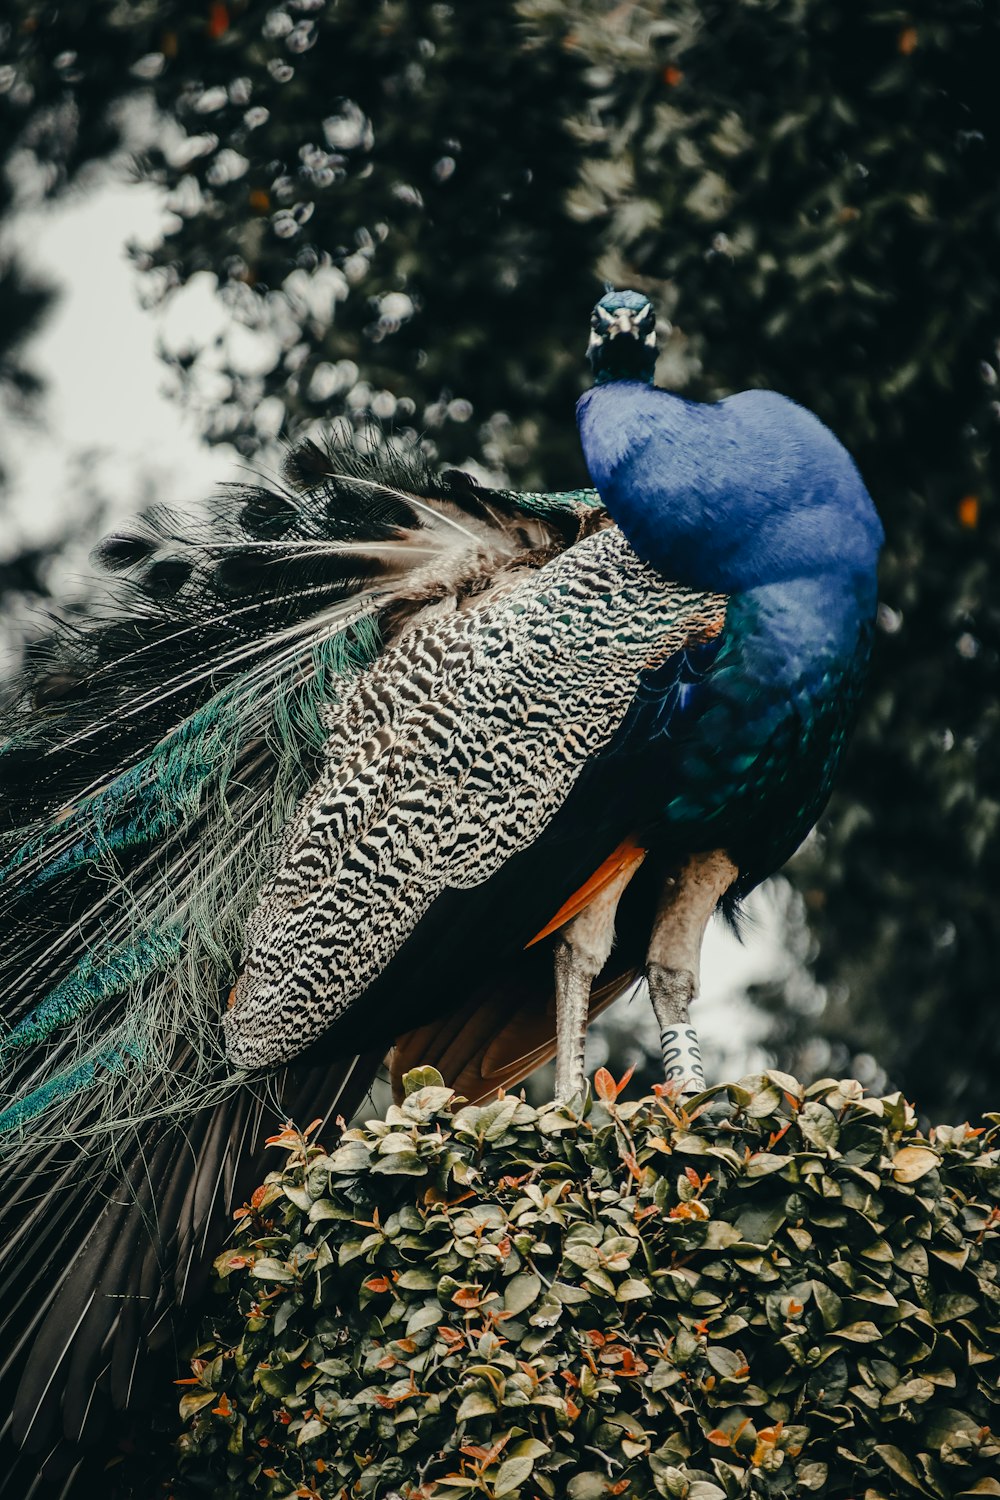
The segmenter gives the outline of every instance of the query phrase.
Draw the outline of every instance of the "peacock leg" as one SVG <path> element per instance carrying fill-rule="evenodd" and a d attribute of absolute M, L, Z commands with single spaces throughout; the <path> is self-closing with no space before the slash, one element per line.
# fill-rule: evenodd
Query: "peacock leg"
<path fill-rule="evenodd" d="M 738 874 L 737 868 L 722 850 L 692 855 L 680 871 L 665 882 L 647 954 L 647 982 L 660 1033 L 665 1082 L 682 1084 L 682 1093 L 698 1093 L 705 1085 L 697 1034 L 689 1021 L 689 1007 L 699 990 L 701 948 L 706 928 L 721 898 Z"/>
<path fill-rule="evenodd" d="M 582 911 L 560 930 L 555 949 L 555 979 L 557 1041 L 555 1097 L 565 1103 L 584 1091 L 584 1058 L 591 990 L 594 979 L 604 967 L 613 946 L 615 917 L 621 895 L 635 871 L 637 863 L 633 862 L 618 873 Z"/>

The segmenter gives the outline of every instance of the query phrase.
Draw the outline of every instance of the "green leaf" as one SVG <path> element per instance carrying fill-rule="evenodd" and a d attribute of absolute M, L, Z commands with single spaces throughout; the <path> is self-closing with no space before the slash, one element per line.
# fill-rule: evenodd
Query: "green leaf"
<path fill-rule="evenodd" d="M 425 1268 L 413 1268 L 401 1273 L 396 1284 L 397 1290 L 410 1291 L 431 1291 L 436 1290 L 439 1278 L 434 1272 Z"/>
<path fill-rule="evenodd" d="M 560 1303 L 574 1305 L 590 1301 L 590 1294 L 587 1290 L 564 1281 L 557 1280 L 552 1283 L 551 1293 Z"/>
<path fill-rule="evenodd" d="M 371 1160 L 371 1150 L 359 1141 L 346 1141 L 331 1153 L 329 1159 L 331 1171 L 335 1173 L 354 1174 L 367 1171 Z"/>
<path fill-rule="evenodd" d="M 682 1373 L 668 1360 L 661 1358 L 655 1363 L 649 1387 L 655 1392 L 667 1389 L 675 1385 L 683 1379 Z"/>
<path fill-rule="evenodd" d="M 943 1247 L 937 1246 L 931 1247 L 930 1252 L 934 1257 L 958 1271 L 963 1270 L 969 1258 L 970 1247 L 968 1243 L 959 1248 Z"/>
<path fill-rule="evenodd" d="M 752 1156 L 745 1169 L 745 1174 L 748 1179 L 754 1179 L 789 1168 L 789 1160 L 787 1156 L 778 1155 L 764 1151 L 758 1151 Z"/>
<path fill-rule="evenodd" d="M 535 1438 L 530 1437 L 517 1440 L 511 1444 L 508 1451 L 511 1457 L 528 1458 L 533 1461 L 549 1455 L 552 1451 L 547 1444 Z"/>
<path fill-rule="evenodd" d="M 310 1211 L 313 1201 L 312 1197 L 306 1189 L 287 1183 L 284 1187 L 285 1197 L 303 1213 Z"/>
<path fill-rule="evenodd" d="M 742 1210 L 734 1226 L 725 1226 L 734 1232 L 735 1239 L 756 1245 L 767 1246 L 787 1219 L 783 1201 L 769 1204 L 751 1204 Z"/>
<path fill-rule="evenodd" d="M 718 1250 L 727 1248 L 745 1238 L 742 1232 L 733 1225 L 723 1220 L 713 1220 L 705 1224 L 704 1236 L 702 1242 L 704 1248 L 712 1250 Z"/>
<path fill-rule="evenodd" d="M 716 1374 L 724 1378 L 732 1378 L 745 1365 L 745 1361 L 741 1355 L 732 1350 L 725 1348 L 709 1348 L 706 1355 L 709 1364 Z"/>
<path fill-rule="evenodd" d="M 267 1280 L 285 1283 L 293 1283 L 296 1279 L 294 1272 L 285 1263 L 269 1257 L 260 1257 L 254 1263 L 251 1269 L 251 1274 L 261 1280 Z"/>
<path fill-rule="evenodd" d="M 796 1120 L 799 1131 L 804 1139 L 819 1150 L 829 1154 L 835 1151 L 839 1141 L 840 1129 L 836 1119 L 829 1109 L 817 1101 L 811 1100 L 804 1104 Z"/>
<path fill-rule="evenodd" d="M 874 1342 L 882 1337 L 881 1331 L 873 1322 L 866 1320 L 861 1320 L 844 1326 L 830 1333 L 830 1338 L 840 1338 L 855 1342 Z"/>
<path fill-rule="evenodd" d="M 372 1163 L 370 1172 L 388 1176 L 404 1175 L 409 1176 L 426 1176 L 428 1172 L 428 1165 L 421 1157 L 411 1150 L 402 1150 L 381 1158 Z"/>
<path fill-rule="evenodd" d="M 607 1489 L 607 1481 L 604 1473 L 597 1471 L 584 1471 L 572 1477 L 566 1488 L 566 1494 L 569 1500 L 605 1500 Z"/>
<path fill-rule="evenodd" d="M 874 1451 L 892 1472 L 925 1495 L 932 1493 L 925 1486 L 911 1461 L 904 1452 L 894 1445 L 877 1444 Z"/>
<path fill-rule="evenodd" d="M 337 1258 L 338 1265 L 342 1267 L 348 1264 L 365 1253 L 366 1245 L 366 1240 L 343 1241 L 338 1247 Z"/>
<path fill-rule="evenodd" d="M 766 1083 L 764 1087 L 755 1089 L 749 1102 L 746 1106 L 746 1113 L 751 1119 L 766 1118 L 772 1116 L 780 1109 L 782 1102 L 782 1093 L 774 1084 Z"/>
<path fill-rule="evenodd" d="M 507 1131 L 519 1107 L 519 1102 L 516 1097 L 507 1096 L 484 1107 L 480 1113 L 480 1130 L 484 1139 L 491 1142 L 499 1140 Z"/>
<path fill-rule="evenodd" d="M 616 1300 L 621 1303 L 652 1297 L 652 1288 L 645 1282 L 639 1279 L 631 1278 L 623 1282 L 619 1287 L 616 1294 Z"/>
<path fill-rule="evenodd" d="M 603 1270 L 599 1268 L 584 1271 L 584 1280 L 612 1297 L 616 1297 L 616 1289 L 612 1278 Z"/>
<path fill-rule="evenodd" d="M 197 1412 L 203 1409 L 211 1403 L 219 1401 L 219 1394 L 215 1391 L 207 1392 L 194 1392 L 184 1395 L 179 1401 L 179 1413 L 182 1420 L 186 1421 Z"/>
<path fill-rule="evenodd" d="M 283 1399 L 293 1390 L 296 1378 L 296 1371 L 292 1369 L 258 1369 L 255 1378 L 261 1389 L 268 1395 Z"/>
<path fill-rule="evenodd" d="M 739 1084 L 728 1084 L 726 1088 L 729 1100 L 735 1110 L 745 1110 L 753 1098 L 752 1090 Z"/>
<path fill-rule="evenodd" d="M 540 1278 L 532 1272 L 523 1272 L 514 1276 L 507 1282 L 504 1292 L 504 1310 L 516 1315 L 535 1305 L 541 1292 L 542 1284 Z"/>
<path fill-rule="evenodd" d="M 935 1323 L 949 1323 L 956 1317 L 967 1317 L 979 1307 L 979 1303 L 966 1292 L 947 1292 L 942 1296 L 934 1299 L 934 1310 L 932 1316 Z"/>
<path fill-rule="evenodd" d="M 341 1219 L 343 1216 L 342 1212 L 333 1201 L 327 1198 L 319 1198 L 311 1203 L 308 1216 L 310 1223 L 315 1223 Z"/>
<path fill-rule="evenodd" d="M 599 1255 L 595 1247 L 589 1244 L 569 1242 L 564 1249 L 564 1258 L 584 1270 L 598 1268 L 601 1264 Z"/>
<path fill-rule="evenodd" d="M 500 1466 L 493 1487 L 494 1494 L 499 1500 L 506 1495 L 517 1493 L 522 1485 L 530 1476 L 534 1466 L 534 1459 L 528 1455 L 508 1458 Z"/>
<path fill-rule="evenodd" d="M 378 1144 L 377 1153 L 381 1156 L 415 1152 L 415 1141 L 412 1133 L 403 1131 L 392 1131 L 381 1137 Z"/>
<path fill-rule="evenodd" d="M 406 1072 L 402 1079 L 404 1096 L 408 1096 L 424 1088 L 432 1088 L 445 1089 L 444 1078 L 435 1068 L 427 1066 L 412 1069 Z"/>
<path fill-rule="evenodd" d="M 951 1407 L 946 1406 L 929 1415 L 926 1433 L 926 1442 L 930 1448 L 937 1451 L 953 1449 L 963 1443 L 967 1444 L 979 1438 L 980 1426 L 969 1417 L 967 1413 Z"/>
<path fill-rule="evenodd" d="M 446 1087 L 424 1087 L 410 1094 L 404 1101 L 403 1112 L 406 1116 L 424 1122 L 445 1111 L 455 1097 L 454 1089 Z"/>
<path fill-rule="evenodd" d="M 935 1395 L 936 1389 L 933 1383 L 919 1376 L 915 1376 L 899 1383 L 891 1388 L 882 1399 L 885 1406 L 906 1404 L 912 1401 L 923 1403 Z"/>
<path fill-rule="evenodd" d="M 814 1279 L 812 1283 L 813 1296 L 822 1318 L 824 1327 L 828 1331 L 835 1330 L 839 1327 L 843 1314 L 843 1303 L 841 1298 L 830 1288 L 824 1283 Z"/>
<path fill-rule="evenodd" d="M 558 1325 L 562 1319 L 564 1305 L 550 1294 L 545 1294 L 535 1305 L 535 1309 L 531 1314 L 529 1320 L 533 1327 L 540 1328 L 548 1328 Z"/>
<path fill-rule="evenodd" d="M 428 1327 L 438 1326 L 442 1321 L 445 1314 L 439 1302 L 435 1301 L 418 1307 L 408 1318 L 405 1326 L 406 1336 L 410 1337 Z"/>
<path fill-rule="evenodd" d="M 603 1257 L 606 1268 L 613 1271 L 625 1270 L 639 1248 L 638 1240 L 625 1236 L 612 1236 L 605 1239 L 600 1247 L 600 1253 Z"/>
<path fill-rule="evenodd" d="M 927 1252 L 923 1245 L 914 1243 L 897 1252 L 894 1257 L 894 1264 L 900 1270 L 910 1275 L 926 1276 L 929 1270 Z"/>
<path fill-rule="evenodd" d="M 318 1418 L 313 1418 L 306 1421 L 299 1430 L 296 1437 L 296 1446 L 301 1447 L 327 1434 L 330 1430 L 328 1423 Z"/>
<path fill-rule="evenodd" d="M 456 1414 L 456 1421 L 461 1422 L 482 1416 L 488 1416 L 493 1414 L 497 1408 L 495 1400 L 481 1391 L 473 1391 L 464 1398 L 460 1405 Z"/>

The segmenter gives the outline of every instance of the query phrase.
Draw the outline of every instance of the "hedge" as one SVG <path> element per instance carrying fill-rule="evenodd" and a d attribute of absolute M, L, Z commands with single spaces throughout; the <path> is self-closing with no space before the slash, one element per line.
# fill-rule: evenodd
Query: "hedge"
<path fill-rule="evenodd" d="M 581 1112 L 554 1104 L 537 1109 L 509 1094 L 482 1108 L 462 1107 L 431 1069 L 408 1075 L 405 1102 L 342 1136 L 331 1154 L 290 1125 L 273 1142 L 288 1154 L 240 1213 L 233 1244 L 218 1260 L 219 1296 L 184 1392 L 176 1495 L 467 1500 L 471 1498 L 734 1500 L 738 1496 L 909 1497 L 1000 1496 L 1000 1438 L 993 1436 L 1000 1341 L 1000 1118 L 922 1133 L 902 1096 L 870 1097 L 857 1082 L 825 1080 L 807 1089 L 782 1072 L 759 1074 L 681 1103 L 665 1089 L 632 1103 L 603 1069 Z"/>

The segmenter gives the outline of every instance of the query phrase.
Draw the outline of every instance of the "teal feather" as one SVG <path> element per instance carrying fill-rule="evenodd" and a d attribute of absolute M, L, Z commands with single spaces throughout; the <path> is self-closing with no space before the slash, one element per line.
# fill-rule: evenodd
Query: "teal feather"
<path fill-rule="evenodd" d="M 29 888 L 67 876 L 85 866 L 105 874 L 112 891 L 119 887 L 118 907 L 111 924 L 119 939 L 83 957 L 2 1040 L 2 1065 L 72 1022 L 78 1027 L 66 1044 L 76 1049 L 99 1043 L 105 1018 L 99 1014 L 95 1031 L 83 1025 L 91 1014 L 117 999 L 135 1032 L 150 1039 L 139 1068 L 123 1090 L 120 1072 L 85 1060 L 20 1094 L 0 1113 L 0 1132 L 31 1122 L 45 1126 L 40 1141 L 63 1132 L 78 1093 L 88 1092 L 95 1133 L 115 1133 L 143 1115 L 141 1100 L 147 1078 L 161 1075 L 180 1033 L 192 1043 L 192 1064 L 160 1109 L 183 1115 L 214 1090 L 233 1086 L 239 1077 L 225 1065 L 218 1036 L 220 980 L 236 973 L 244 924 L 284 820 L 307 787 L 309 758 L 329 736 L 322 718 L 347 678 L 378 651 L 379 630 L 368 621 L 313 645 L 275 682 L 242 684 L 217 695 L 141 761 L 80 802 L 68 818 L 40 832 L 9 861 L 0 879 L 33 862 L 37 867 Z M 116 865 L 121 851 L 181 837 L 197 823 L 199 840 L 191 873 L 178 885 L 160 882 L 128 892 Z M 273 762 L 273 779 L 264 793 L 235 784 L 236 767 L 263 730 Z M 52 1062 L 63 1061 L 64 1048 L 58 1048 Z M 44 860 L 53 843 L 59 852 Z"/>
<path fill-rule="evenodd" d="M 0 1042 L 0 1066 L 5 1065 L 15 1052 L 44 1041 L 58 1028 L 83 1017 L 96 1005 L 175 963 L 180 956 L 184 937 L 184 926 L 176 923 L 139 933 L 129 945 L 104 954 L 88 952 L 65 979 L 53 988 Z"/>
<path fill-rule="evenodd" d="M 142 1060 L 142 1047 L 134 1040 L 117 1045 L 105 1045 L 94 1055 L 70 1068 L 55 1074 L 42 1084 L 0 1111 L 0 1136 L 21 1130 L 32 1121 L 57 1105 L 66 1104 L 92 1088 L 105 1074 L 109 1081 L 121 1077 L 130 1064 Z"/>

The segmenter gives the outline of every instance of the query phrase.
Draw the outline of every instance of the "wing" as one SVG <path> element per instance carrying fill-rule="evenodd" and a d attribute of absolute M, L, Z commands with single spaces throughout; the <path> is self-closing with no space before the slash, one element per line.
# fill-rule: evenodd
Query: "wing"
<path fill-rule="evenodd" d="M 415 626 L 356 681 L 354 695 L 336 710 L 324 767 L 288 829 L 280 860 L 247 927 L 247 959 L 224 1022 L 231 1059 L 245 1067 L 275 1066 L 322 1038 L 325 1045 L 365 1046 L 427 1017 L 361 1001 L 443 893 L 485 886 L 515 857 L 533 847 L 560 811 L 585 768 L 601 757 L 625 721 L 644 675 L 720 629 L 724 601 L 673 585 L 640 561 L 616 528 L 583 539 L 544 566 L 473 609 Z M 535 935 L 513 931 L 523 945 Z M 445 994 L 436 1008 L 455 1003 Z"/>

